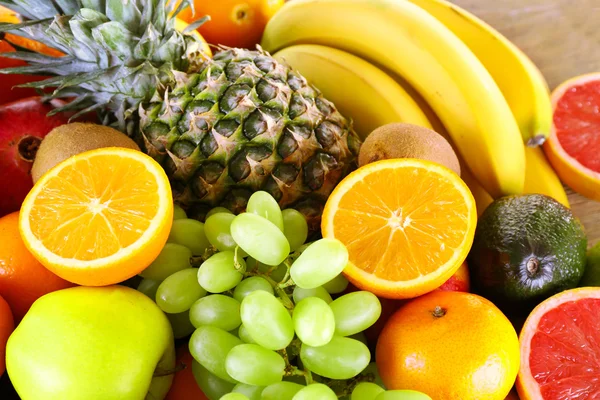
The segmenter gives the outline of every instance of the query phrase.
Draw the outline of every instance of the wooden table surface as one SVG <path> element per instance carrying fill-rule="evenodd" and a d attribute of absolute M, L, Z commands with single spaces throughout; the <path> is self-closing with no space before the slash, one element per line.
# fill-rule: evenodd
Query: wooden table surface
<path fill-rule="evenodd" d="M 551 88 L 574 76 L 592 72 L 600 72 L 600 30 L 597 25 L 600 20 L 600 0 L 451 0 L 456 4 L 470 11 L 492 25 L 522 49 L 538 66 L 544 74 Z M 591 201 L 568 190 L 572 209 L 585 225 L 588 234 L 590 246 L 600 241 L 600 202 Z"/>

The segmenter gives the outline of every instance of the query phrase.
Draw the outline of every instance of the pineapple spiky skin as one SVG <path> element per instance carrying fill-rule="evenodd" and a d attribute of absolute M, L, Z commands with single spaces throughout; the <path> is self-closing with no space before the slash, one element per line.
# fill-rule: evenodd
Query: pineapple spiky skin
<path fill-rule="evenodd" d="M 0 24 L 0 30 L 22 34 L 63 51 L 67 55 L 60 59 L 16 52 L 10 55 L 29 62 L 27 73 L 44 73 L 56 76 L 46 81 L 29 84 L 34 87 L 55 87 L 54 97 L 78 97 L 62 110 L 101 111 L 105 124 L 110 124 L 134 137 L 146 152 L 160 162 L 171 180 L 175 201 L 187 209 L 189 215 L 202 220 L 205 213 L 214 206 L 224 206 L 236 213 L 244 210 L 249 196 L 255 191 L 264 190 L 273 195 L 282 208 L 293 207 L 307 215 L 311 229 L 318 231 L 321 211 L 326 199 L 336 185 L 355 165 L 360 142 L 349 121 L 303 77 L 262 50 L 222 49 L 211 59 L 197 50 L 202 47 L 195 38 L 175 31 L 173 10 L 175 2 L 164 0 L 62 0 L 59 7 L 51 0 L 16 0 L 0 0 L 0 4 L 25 12 L 24 17 L 34 20 L 11 26 Z M 25 72 L 16 68 L 1 73 Z M 34 3 L 36 7 L 23 7 L 27 1 Z M 67 10 L 73 15 L 59 15 Z"/>
<path fill-rule="evenodd" d="M 261 50 L 226 49 L 207 60 L 196 74 L 179 74 L 175 83 L 153 97 L 155 101 L 141 105 L 139 113 L 141 142 L 148 153 L 161 162 L 171 179 L 176 201 L 199 217 L 211 207 L 221 205 L 235 212 L 244 210 L 249 195 L 258 190 L 266 190 L 284 207 L 295 206 L 312 215 L 320 214 L 320 208 L 337 183 L 354 166 L 360 142 L 349 121 L 340 114 L 332 103 L 327 100 L 300 75 Z"/>

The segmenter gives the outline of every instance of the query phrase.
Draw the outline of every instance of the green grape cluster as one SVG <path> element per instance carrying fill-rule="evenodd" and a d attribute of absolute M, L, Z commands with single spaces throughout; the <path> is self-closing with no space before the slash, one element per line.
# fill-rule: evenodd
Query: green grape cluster
<path fill-rule="evenodd" d="M 156 260 L 143 273 L 138 290 L 153 298 L 170 320 L 176 339 L 190 336 L 189 349 L 194 359 L 192 371 L 199 386 L 210 400 L 323 400 L 343 398 L 350 400 L 421 400 L 430 398 L 417 392 L 384 390 L 362 332 L 375 323 L 381 314 L 381 303 L 371 292 L 361 291 L 341 295 L 349 283 L 341 273 L 348 262 L 348 253 L 341 241 L 325 238 L 307 244 L 308 228 L 304 215 L 293 209 L 281 210 L 275 200 L 266 192 L 256 192 L 249 199 L 245 213 L 235 215 L 221 206 L 210 211 L 204 223 L 189 219 L 180 207 L 175 208 L 173 225 L 168 242 Z"/>

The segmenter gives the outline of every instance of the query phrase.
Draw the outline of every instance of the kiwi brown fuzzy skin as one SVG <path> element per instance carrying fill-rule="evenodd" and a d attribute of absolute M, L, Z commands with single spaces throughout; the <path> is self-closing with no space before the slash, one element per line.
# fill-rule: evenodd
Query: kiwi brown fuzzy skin
<path fill-rule="evenodd" d="M 119 147 L 140 150 L 139 146 L 130 138 L 126 135 L 112 128 L 100 125 L 89 123 L 81 123 L 77 122 L 60 126 L 52 130 L 43 140 L 37 152 L 31 171 L 31 175 L 34 183 L 46 172 L 59 163 L 75 155 L 91 150 L 108 147 Z"/>
<path fill-rule="evenodd" d="M 431 161 L 445 166 L 460 175 L 460 166 L 458 158 L 448 141 L 433 130 L 423 127 L 405 123 L 395 123 L 385 125 L 374 130 L 365 140 L 361 147 L 358 160 L 360 167 L 379 160 L 399 158 L 413 158 Z"/>

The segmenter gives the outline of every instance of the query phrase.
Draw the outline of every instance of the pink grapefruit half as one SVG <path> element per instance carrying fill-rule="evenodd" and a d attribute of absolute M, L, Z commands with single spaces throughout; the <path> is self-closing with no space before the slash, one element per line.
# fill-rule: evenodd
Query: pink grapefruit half
<path fill-rule="evenodd" d="M 520 334 L 520 343 L 521 365 L 517 380 L 517 388 L 521 400 L 573 400 L 596 399 L 600 397 L 600 286 L 568 290 L 551 297 L 540 304 L 534 309 L 526 321 Z"/>
<path fill-rule="evenodd" d="M 562 84 L 552 92 L 552 102 L 554 111 L 552 132 L 544 145 L 544 149 L 550 162 L 563 182 L 570 186 L 575 191 L 589 198 L 600 201 L 600 72 L 573 78 Z"/>

